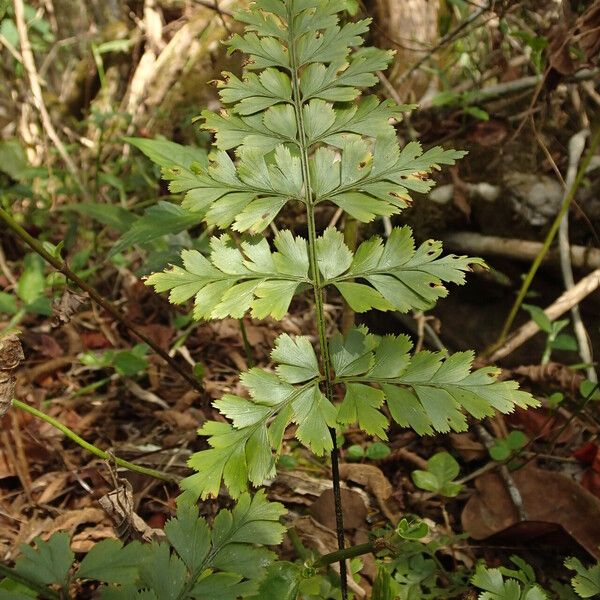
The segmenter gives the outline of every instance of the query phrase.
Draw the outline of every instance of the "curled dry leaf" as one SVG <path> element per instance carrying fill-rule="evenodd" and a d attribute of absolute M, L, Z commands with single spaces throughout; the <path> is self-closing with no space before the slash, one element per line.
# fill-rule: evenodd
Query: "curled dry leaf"
<path fill-rule="evenodd" d="M 24 353 L 19 339 L 16 335 L 12 334 L 0 339 L 0 418 L 6 413 L 11 405 L 15 393 L 16 381 L 14 372 L 24 359 Z"/>
<path fill-rule="evenodd" d="M 479 460 L 487 457 L 487 451 L 484 445 L 479 441 L 478 441 L 473 433 L 470 432 L 466 433 L 451 433 L 449 436 L 452 446 L 466 462 L 470 462 L 474 460 Z"/>
<path fill-rule="evenodd" d="M 99 504 L 113 521 L 118 537 L 123 540 L 135 539 L 148 542 L 158 538 L 164 537 L 164 531 L 149 527 L 141 517 L 135 513 L 133 509 L 134 505 L 132 485 L 126 480 L 120 479 L 121 485 L 99 499 Z"/>
<path fill-rule="evenodd" d="M 361 494 L 357 491 L 345 488 L 340 489 L 343 511 L 344 529 L 348 530 L 353 529 L 360 529 L 365 527 L 368 510 L 365 500 Z M 332 530 L 336 529 L 336 517 L 335 513 L 333 489 L 330 488 L 324 491 L 310 507 L 310 513 L 319 523 Z"/>
<path fill-rule="evenodd" d="M 593 515 L 600 515 L 600 500 L 568 476 L 528 466 L 512 473 L 513 478 L 521 494 L 525 511 L 531 522 L 559 525 L 596 559 L 600 559 L 600 519 L 589 517 Z M 476 491 L 466 504 L 461 517 L 464 530 L 475 540 L 484 540 L 513 526 L 519 522 L 517 511 L 513 504 L 503 481 L 497 473 L 488 473 L 477 479 L 475 483 Z"/>
<path fill-rule="evenodd" d="M 70 322 L 72 318 L 87 301 L 87 296 L 85 295 L 76 293 L 66 288 L 60 299 L 55 299 L 53 303 L 53 316 L 50 322 L 51 326 L 55 328 Z"/>
<path fill-rule="evenodd" d="M 345 480 L 353 482 L 366 487 L 368 491 L 374 495 L 377 500 L 382 513 L 395 525 L 399 520 L 399 516 L 390 504 L 393 488 L 390 482 L 382 471 L 374 465 L 356 464 L 345 463 L 340 465 L 340 477 Z"/>

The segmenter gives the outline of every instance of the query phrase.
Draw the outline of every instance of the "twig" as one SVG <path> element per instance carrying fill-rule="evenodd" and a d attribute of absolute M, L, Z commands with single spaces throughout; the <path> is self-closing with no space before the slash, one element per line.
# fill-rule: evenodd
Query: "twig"
<path fill-rule="evenodd" d="M 564 216 L 569 209 L 571 203 L 583 179 L 592 157 L 600 141 L 600 126 L 597 126 L 590 145 L 588 152 L 579 169 L 575 177 L 572 185 L 565 196 L 560 209 L 545 239 L 540 251 L 534 260 L 527 275 L 524 280 L 518 295 L 504 324 L 501 332 L 496 343 L 498 345 L 503 343 L 506 338 L 523 301 L 536 274 L 555 237 Z"/>
<path fill-rule="evenodd" d="M 400 76 L 396 81 L 396 85 L 400 85 L 405 81 L 428 60 L 430 59 L 433 54 L 452 41 L 467 27 L 479 18 L 482 14 L 490 9 L 493 3 L 493 0 L 489 0 L 486 5 L 478 9 L 472 13 L 452 30 L 442 37 L 440 41 L 424 56 Z"/>
<path fill-rule="evenodd" d="M 518 239 L 484 235 L 467 231 L 460 231 L 441 236 L 445 246 L 455 251 L 471 253 L 482 255 L 500 256 L 516 260 L 529 262 L 537 256 L 543 246 L 542 242 Z M 600 267 L 600 249 L 575 245 L 570 247 L 570 258 L 572 265 L 578 268 L 596 269 Z M 558 258 L 555 252 L 550 251 L 544 257 L 545 262 Z"/>
<path fill-rule="evenodd" d="M 240 331 L 247 362 L 249 368 L 254 367 L 255 363 L 252 347 L 247 336 L 247 332 L 244 321 L 241 317 L 239 320 Z"/>
<path fill-rule="evenodd" d="M 600 287 L 600 269 L 596 269 L 578 282 L 574 287 L 566 291 L 551 305 L 547 307 L 544 311 L 550 320 L 555 320 L 569 310 L 583 299 Z M 486 362 L 493 363 L 509 355 L 539 331 L 539 327 L 533 320 L 528 322 L 513 333 L 496 349 L 484 360 L 480 358 L 479 362 Z"/>
<path fill-rule="evenodd" d="M 520 492 L 505 463 L 498 466 L 500 474 L 506 486 L 510 497 L 517 511 L 520 520 L 525 521 L 528 519 L 526 511 L 523 504 L 523 500 Z M 481 441 L 488 450 L 495 445 L 494 439 L 479 422 L 474 424 L 474 430 Z"/>
<path fill-rule="evenodd" d="M 118 465 L 129 470 L 161 480 L 176 483 L 179 479 L 177 476 L 153 469 L 138 465 L 117 457 L 110 453 L 103 451 L 92 444 L 86 441 L 59 421 L 29 405 L 15 399 L 11 402 L 14 407 L 24 411 L 44 421 L 64 434 L 74 442 L 92 454 L 104 460 L 110 460 L 114 462 Z"/>
<path fill-rule="evenodd" d="M 228 9 L 224 9 L 220 7 L 216 1 L 211 2 L 210 0 L 193 0 L 194 3 L 201 5 L 205 7 L 213 10 L 220 15 L 228 16 L 233 18 L 234 16 L 233 12 L 229 11 Z"/>
<path fill-rule="evenodd" d="M 29 79 L 30 87 L 35 105 L 40 115 L 41 122 L 48 136 L 55 146 L 57 150 L 71 174 L 73 179 L 84 195 L 87 197 L 87 192 L 82 183 L 79 177 L 77 168 L 75 164 L 72 160 L 57 133 L 52 123 L 51 119 L 44 102 L 39 77 L 29 39 L 24 14 L 24 9 L 23 0 L 13 0 L 15 23 L 18 32 L 21 49 L 22 62 Z"/>
<path fill-rule="evenodd" d="M 521 78 L 515 80 L 486 87 L 480 90 L 468 92 L 468 99 L 471 104 L 481 104 L 522 92 L 535 88 L 543 81 L 543 75 L 534 75 Z M 564 80 L 568 83 L 574 83 L 582 81 L 588 81 L 597 78 L 600 73 L 600 69 L 582 69 Z M 431 101 L 422 102 L 418 110 L 424 110 L 432 107 Z M 526 114 L 529 114 L 529 109 Z"/>
<path fill-rule="evenodd" d="M 89 297 L 141 340 L 153 349 L 171 368 L 182 376 L 193 388 L 202 393 L 204 392 L 201 383 L 186 369 L 182 367 L 164 350 L 154 341 L 140 330 L 128 319 L 109 301 L 104 298 L 89 284 L 72 271 L 63 260 L 49 253 L 40 241 L 34 238 L 17 223 L 9 213 L 0 207 L 0 218 L 15 234 L 58 271 L 64 274 L 66 278 L 72 281 L 90 296 Z"/>
<path fill-rule="evenodd" d="M 599 381 L 593 364 L 593 357 L 586 330 L 582 320 L 578 304 L 575 304 L 571 309 L 574 330 L 579 348 L 579 353 L 582 361 L 587 364 L 586 370 L 587 378 L 593 382 Z M 572 289 L 575 285 L 572 267 L 570 259 L 569 230 L 569 211 L 566 211 L 560 225 L 558 234 L 561 270 L 566 291 Z M 571 138 L 569 142 L 569 162 L 566 179 L 566 190 L 570 189 L 575 179 L 579 162 L 584 150 L 586 137 L 590 134 L 588 130 L 582 130 Z"/>
<path fill-rule="evenodd" d="M 353 546 L 339 550 L 323 555 L 316 559 L 312 565 L 315 568 L 326 566 L 360 556 L 381 550 L 386 547 L 384 546 L 377 547 L 377 542 L 373 543 L 369 543 L 371 542 Z"/>

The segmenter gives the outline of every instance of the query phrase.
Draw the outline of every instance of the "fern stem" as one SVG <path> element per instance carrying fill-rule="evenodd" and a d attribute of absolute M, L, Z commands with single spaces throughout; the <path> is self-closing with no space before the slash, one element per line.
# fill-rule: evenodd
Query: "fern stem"
<path fill-rule="evenodd" d="M 288 4 L 288 24 L 290 32 L 290 45 L 289 50 L 294 110 L 297 128 L 302 172 L 305 190 L 305 198 L 308 233 L 308 250 L 315 305 L 315 314 L 321 352 L 321 362 L 325 379 L 324 384 L 326 397 L 329 402 L 333 402 L 333 373 L 327 337 L 324 308 L 323 290 L 316 252 L 316 243 L 317 237 L 315 217 L 315 202 L 313 196 L 309 166 L 309 152 L 306 139 L 299 82 L 299 67 L 296 51 L 296 35 L 294 29 L 294 19 Z M 328 428 L 332 439 L 331 462 L 336 524 L 336 532 L 339 550 L 344 551 L 345 543 L 342 502 L 341 497 L 341 484 L 339 472 L 339 450 L 337 444 L 337 434 L 334 428 Z M 348 600 L 347 572 L 345 560 L 339 562 L 340 570 L 342 600 Z"/>
<path fill-rule="evenodd" d="M 372 553 L 377 550 L 376 545 L 370 542 L 353 546 L 329 553 L 321 556 L 315 560 L 312 566 L 316 568 L 325 566 L 337 562 L 341 562 L 353 558 L 367 554 Z"/>
<path fill-rule="evenodd" d="M 1 575 L 15 582 L 23 585 L 34 591 L 42 598 L 48 600 L 61 600 L 61 596 L 53 590 L 45 586 L 43 586 L 31 581 L 25 577 L 19 574 L 9 567 L 0 563 L 0 575 Z"/>
<path fill-rule="evenodd" d="M 240 318 L 239 323 L 241 336 L 248 366 L 251 368 L 255 366 L 255 362 L 252 347 L 250 343 L 247 334 L 247 330 L 243 318 Z"/>
<path fill-rule="evenodd" d="M 99 292 L 70 269 L 65 261 L 47 251 L 43 244 L 32 236 L 20 225 L 16 222 L 12 215 L 0 207 L 0 219 L 25 243 L 48 263 L 68 279 L 73 282 L 82 290 L 86 292 L 91 299 L 136 336 L 145 343 L 169 365 L 172 369 L 178 373 L 197 391 L 204 393 L 202 385 L 189 371 L 181 366 L 169 356 L 170 355 L 128 319 L 110 302 L 101 296 Z"/>
<path fill-rule="evenodd" d="M 176 476 L 164 472 L 138 465 L 117 457 L 107 452 L 102 450 L 85 440 L 59 421 L 31 406 L 16 399 L 11 402 L 14 407 L 22 410 L 44 421 L 61 432 L 74 442 L 92 454 L 104 460 L 108 460 L 112 461 L 117 465 L 132 471 L 158 479 L 169 482 L 177 483 L 178 479 Z"/>

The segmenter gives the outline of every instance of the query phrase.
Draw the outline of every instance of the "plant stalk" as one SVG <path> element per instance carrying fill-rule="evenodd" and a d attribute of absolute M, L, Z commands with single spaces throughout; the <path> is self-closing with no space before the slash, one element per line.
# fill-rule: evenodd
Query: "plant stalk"
<path fill-rule="evenodd" d="M 535 258 L 524 280 L 518 295 L 504 324 L 501 332 L 492 350 L 502 344 L 506 338 L 517 314 L 539 268 L 549 250 L 552 243 L 559 229 L 560 224 L 564 216 L 568 211 L 576 193 L 581 184 L 591 160 L 600 141 L 600 124 L 595 130 L 587 153 L 581 164 L 571 187 L 565 197 L 558 213 L 554 220 L 539 252 Z"/>
<path fill-rule="evenodd" d="M 204 394 L 201 383 L 186 369 L 181 366 L 164 350 L 140 330 L 128 319 L 109 301 L 104 298 L 89 284 L 81 278 L 68 267 L 65 261 L 48 252 L 40 241 L 34 238 L 20 225 L 14 219 L 8 212 L 0 207 L 0 219 L 24 242 L 53 267 L 67 278 L 76 284 L 79 288 L 87 293 L 89 297 L 136 336 L 145 343 L 169 365 L 172 369 L 178 373 L 196 390 Z"/>
<path fill-rule="evenodd" d="M 332 564 L 336 562 L 340 562 L 377 551 L 376 544 L 370 542 L 353 546 L 323 555 L 316 559 L 312 565 L 315 568 L 321 567 Z"/>
<path fill-rule="evenodd" d="M 126 469 L 161 480 L 169 482 L 177 483 L 178 479 L 176 476 L 160 471 L 138 465 L 117 457 L 107 452 L 102 450 L 85 440 L 59 421 L 31 406 L 16 399 L 13 399 L 12 404 L 14 407 L 24 411 L 44 421 L 61 432 L 74 442 L 92 454 L 104 460 L 108 460 L 112 461 L 117 465 Z"/>
<path fill-rule="evenodd" d="M 301 96 L 299 82 L 299 68 L 296 53 L 294 22 L 290 9 L 288 7 L 288 22 L 290 30 L 290 65 L 293 93 L 294 110 L 298 134 L 302 173 L 305 186 L 305 197 L 308 233 L 308 253 L 314 293 L 315 311 L 321 354 L 321 364 L 324 375 L 325 396 L 329 402 L 333 403 L 333 374 L 326 329 L 322 283 L 316 253 L 316 244 L 317 236 L 315 218 L 315 205 L 312 190 L 309 166 L 309 159 L 304 126 Z M 340 551 L 345 550 L 345 543 L 341 489 L 341 484 L 339 472 L 339 450 L 337 446 L 337 434 L 334 427 L 328 428 L 332 439 L 331 461 L 332 465 L 332 478 L 335 510 L 337 542 Z M 347 570 L 345 561 L 341 559 L 339 563 L 340 571 L 342 600 L 347 600 L 348 596 Z"/>

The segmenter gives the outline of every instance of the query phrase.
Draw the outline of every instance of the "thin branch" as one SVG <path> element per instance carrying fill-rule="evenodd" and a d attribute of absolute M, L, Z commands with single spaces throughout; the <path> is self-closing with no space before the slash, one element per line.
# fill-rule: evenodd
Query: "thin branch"
<path fill-rule="evenodd" d="M 156 352 L 172 369 L 178 373 L 197 391 L 204 393 L 202 386 L 189 370 L 181 366 L 169 356 L 169 354 L 121 313 L 112 303 L 104 298 L 89 284 L 72 271 L 62 259 L 49 253 L 40 241 L 34 238 L 18 224 L 8 212 L 0 207 L 0 219 L 23 241 L 52 266 L 88 294 L 91 299 L 99 305 L 113 317 Z"/>
<path fill-rule="evenodd" d="M 59 421 L 31 406 L 16 399 L 11 402 L 14 407 L 24 411 L 44 421 L 61 432 L 74 442 L 92 454 L 104 460 L 110 460 L 119 466 L 135 472 L 168 482 L 178 483 L 179 478 L 173 475 L 160 471 L 138 465 L 117 457 L 112 454 L 102 450 L 80 437 L 74 432 Z"/>
<path fill-rule="evenodd" d="M 563 293 L 554 303 L 547 307 L 544 311 L 550 320 L 554 320 L 568 311 L 586 297 L 600 287 L 600 269 L 597 269 L 582 279 L 571 289 Z M 488 356 L 478 361 L 480 363 L 494 363 L 509 355 L 539 331 L 539 326 L 532 320 L 525 324 L 504 340 L 501 346 L 496 349 Z"/>
<path fill-rule="evenodd" d="M 220 15 L 222 15 L 233 18 L 234 16 L 233 12 L 232 12 L 227 9 L 221 8 L 216 1 L 204 0 L 191 0 L 195 3 L 205 7 L 213 10 Z"/>
<path fill-rule="evenodd" d="M 44 101 L 40 81 L 27 31 L 27 26 L 25 21 L 23 0 L 13 0 L 15 23 L 18 32 L 21 49 L 22 62 L 28 77 L 31 91 L 35 105 L 40 115 L 41 122 L 46 133 L 55 146 L 75 182 L 83 194 L 87 197 L 87 192 L 80 179 L 78 174 L 78 170 L 57 133 L 52 122 Z"/>
<path fill-rule="evenodd" d="M 424 56 L 400 76 L 395 82 L 398 87 L 401 84 L 405 81 L 418 69 L 427 61 L 430 59 L 433 54 L 455 39 L 464 29 L 474 22 L 485 12 L 489 10 L 493 4 L 493 0 L 489 0 L 486 5 L 476 10 L 465 19 L 458 24 L 455 28 L 442 37 L 438 43 Z"/>
<path fill-rule="evenodd" d="M 543 247 L 542 242 L 512 238 L 484 235 L 467 231 L 458 231 L 442 236 L 442 240 L 447 248 L 454 251 L 486 256 L 490 255 L 504 257 L 519 261 L 529 262 L 535 258 Z M 570 247 L 570 259 L 573 266 L 580 269 L 588 269 L 592 270 L 600 268 L 600 249 L 575 245 Z M 550 251 L 544 257 L 544 262 L 558 259 L 556 251 Z"/>
<path fill-rule="evenodd" d="M 593 357 L 587 332 L 582 320 L 578 303 L 571 308 L 574 330 L 579 349 L 579 353 L 582 361 L 587 364 L 586 371 L 588 379 L 594 383 L 598 381 L 597 374 L 593 364 Z M 566 211 L 560 224 L 558 236 L 559 242 L 561 270 L 566 291 L 574 288 L 575 282 L 570 257 L 569 228 L 569 211 Z M 566 191 L 572 186 L 576 176 L 579 162 L 584 150 L 586 137 L 590 134 L 588 130 L 583 130 L 572 137 L 569 142 L 569 162 L 566 179 Z"/>
<path fill-rule="evenodd" d="M 509 495 L 517 511 L 520 520 L 525 522 L 528 518 L 523 502 L 523 498 L 506 464 L 499 464 L 499 473 L 505 484 Z M 495 442 L 493 437 L 486 430 L 480 422 L 474 424 L 475 432 L 488 451 L 494 446 Z"/>
<path fill-rule="evenodd" d="M 504 324 L 501 332 L 495 345 L 501 345 L 506 338 L 517 314 L 534 278 L 550 247 L 558 231 L 561 221 L 568 210 L 575 195 L 585 175 L 588 166 L 600 141 L 600 126 L 598 126 L 593 136 L 587 155 L 581 164 L 573 183 L 565 197 L 558 213 L 547 234 L 540 252 L 534 260 L 528 273 L 524 280 L 518 295 Z"/>

